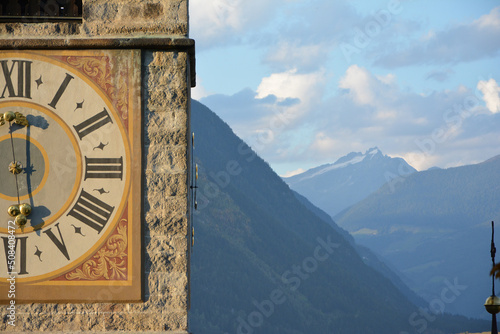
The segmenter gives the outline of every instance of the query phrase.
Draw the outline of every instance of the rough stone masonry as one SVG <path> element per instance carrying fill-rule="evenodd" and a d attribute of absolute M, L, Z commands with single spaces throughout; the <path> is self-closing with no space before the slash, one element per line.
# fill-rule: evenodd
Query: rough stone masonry
<path fill-rule="evenodd" d="M 18 22 L 0 23 L 0 49 L 125 48 L 138 48 L 142 50 L 142 69 L 143 173 L 142 177 L 143 205 L 143 223 L 144 302 L 116 304 L 111 303 L 69 304 L 31 304 L 17 305 L 16 327 L 7 326 L 7 305 L 0 305 L 2 320 L 0 331 L 99 332 L 103 331 L 138 332 L 187 333 L 188 327 L 189 289 L 189 184 L 189 125 L 190 87 L 194 85 L 194 42 L 188 38 L 188 0 L 83 0 L 83 13 L 81 22 Z"/>

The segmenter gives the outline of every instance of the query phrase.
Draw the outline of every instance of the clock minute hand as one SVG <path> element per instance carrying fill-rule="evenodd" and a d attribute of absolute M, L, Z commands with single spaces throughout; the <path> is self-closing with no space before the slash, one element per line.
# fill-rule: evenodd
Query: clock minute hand
<path fill-rule="evenodd" d="M 9 124 L 9 129 L 11 142 L 13 161 L 9 165 L 9 170 L 15 177 L 17 196 L 18 201 L 17 205 L 12 205 L 8 208 L 8 212 L 11 216 L 15 217 L 15 221 L 17 225 L 21 227 L 27 223 L 27 218 L 25 217 L 31 213 L 31 206 L 25 203 L 21 204 L 20 203 L 19 187 L 18 185 L 17 174 L 21 173 L 23 169 L 22 164 L 16 160 L 15 155 L 15 148 L 14 150 L 12 123 L 15 123 L 21 126 L 30 126 L 25 116 L 18 112 L 9 111 L 0 116 L 0 126 L 5 124 L 6 120 Z"/>

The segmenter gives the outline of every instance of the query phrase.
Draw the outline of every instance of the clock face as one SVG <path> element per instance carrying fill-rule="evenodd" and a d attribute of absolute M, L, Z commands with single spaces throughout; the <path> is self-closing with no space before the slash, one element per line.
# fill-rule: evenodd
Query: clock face
<path fill-rule="evenodd" d="M 131 159 L 140 159 L 137 149 L 137 134 L 131 135 L 137 127 L 130 115 L 137 97 L 131 94 L 134 74 L 125 75 L 111 65 L 118 65 L 108 53 L 90 52 L 67 52 L 60 53 L 4 52 L 0 61 L 0 124 L 0 158 L 0 249 L 4 249 L 4 256 L 0 255 L 0 279 L 5 280 L 14 272 L 18 283 L 59 285 L 84 284 L 113 281 L 130 282 L 132 265 L 130 253 L 132 249 L 131 237 L 133 225 L 129 221 L 138 207 L 132 196 L 135 176 Z M 27 203 L 32 209 L 24 214 L 25 222 L 17 218 L 24 215 L 11 207 L 22 208 Z M 19 166 L 14 172 L 12 166 Z M 126 72 L 131 68 L 123 67 Z"/>

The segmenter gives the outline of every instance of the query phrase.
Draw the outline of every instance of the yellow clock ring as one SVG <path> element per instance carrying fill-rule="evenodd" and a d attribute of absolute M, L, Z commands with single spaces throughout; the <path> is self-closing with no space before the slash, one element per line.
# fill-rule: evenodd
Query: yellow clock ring
<path fill-rule="evenodd" d="M 24 139 L 35 147 L 43 157 L 43 166 L 39 165 L 34 167 L 45 168 L 41 182 L 20 197 L 20 201 L 29 200 L 34 212 L 29 218 L 29 224 L 17 229 L 16 233 L 28 233 L 51 224 L 64 214 L 76 196 L 82 179 L 82 162 L 81 151 L 75 136 L 68 126 L 58 115 L 41 105 L 25 101 L 11 101 L 0 103 L 0 110 L 13 110 L 21 112 L 29 118 L 40 119 L 48 124 L 46 129 L 40 129 L 33 125 L 27 128 L 23 128 L 23 133 L 13 133 L 13 139 Z M 58 168 L 67 157 L 71 157 L 72 174 L 68 177 L 67 175 L 58 175 Z M 6 195 L 4 189 L 0 189 L 0 202 L 12 204 L 17 201 L 17 197 Z M 44 204 L 39 202 L 51 203 L 47 208 L 45 204 L 38 208 L 32 204 L 34 200 L 36 204 Z M 61 152 L 59 143 L 64 143 L 68 152 Z M 7 233 L 7 229 L 2 227 L 0 233 Z M 67 186 L 63 188 L 60 180 L 66 182 Z M 54 201 L 55 197 L 59 197 L 59 201 Z M 10 134 L 0 137 L 3 139 Z M 43 213 L 39 208 L 45 209 Z"/>

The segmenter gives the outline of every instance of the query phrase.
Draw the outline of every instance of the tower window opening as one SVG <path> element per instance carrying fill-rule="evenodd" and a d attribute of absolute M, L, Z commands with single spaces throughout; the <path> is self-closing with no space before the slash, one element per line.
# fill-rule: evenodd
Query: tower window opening
<path fill-rule="evenodd" d="M 2 0 L 0 3 L 0 22 L 36 22 L 71 21 L 81 21 L 82 15 L 82 0 Z"/>

